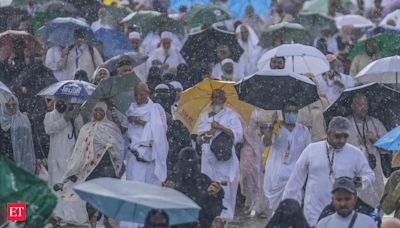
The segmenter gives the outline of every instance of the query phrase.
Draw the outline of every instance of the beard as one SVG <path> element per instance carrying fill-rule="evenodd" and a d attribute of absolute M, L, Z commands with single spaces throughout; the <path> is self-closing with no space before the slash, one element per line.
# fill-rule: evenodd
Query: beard
<path fill-rule="evenodd" d="M 161 46 L 162 52 L 165 54 L 163 55 L 170 56 L 171 54 L 171 47 L 167 49 L 167 47 L 166 49 L 163 45 Z"/>
<path fill-rule="evenodd" d="M 341 211 L 337 210 L 337 214 L 344 218 L 348 217 L 353 211 L 351 210 Z"/>

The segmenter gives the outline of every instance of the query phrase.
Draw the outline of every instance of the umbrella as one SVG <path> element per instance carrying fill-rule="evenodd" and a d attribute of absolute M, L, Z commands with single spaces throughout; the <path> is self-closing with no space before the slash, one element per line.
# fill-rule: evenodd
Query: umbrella
<path fill-rule="evenodd" d="M 0 34 L 0 61 L 4 61 L 9 58 L 12 53 L 14 53 L 14 47 L 13 40 L 17 38 L 23 39 L 25 42 L 27 50 L 27 56 L 31 56 L 35 54 L 40 52 L 42 50 L 42 46 L 36 38 L 30 34 L 24 31 L 22 31 L 8 30 L 8 31 L 1 33 Z"/>
<path fill-rule="evenodd" d="M 43 181 L 34 175 L 17 166 L 16 164 L 4 156 L 0 154 L 0 205 L 5 205 L 9 202 L 26 202 L 26 222 L 24 227 L 45 227 L 47 218 L 50 216 L 57 203 L 57 198 L 48 187 L 47 183 Z"/>
<path fill-rule="evenodd" d="M 400 77 L 397 76 L 400 72 L 400 56 L 391 56 L 393 57 L 388 57 L 377 60 L 369 64 L 360 71 L 356 76 L 357 80 L 364 83 L 375 82 L 390 84 L 398 84 Z"/>
<path fill-rule="evenodd" d="M 229 48 L 232 55 L 230 58 L 237 62 L 243 52 L 243 50 L 239 44 L 235 33 L 219 29 L 212 25 L 211 27 L 201 31 L 189 34 L 188 38 L 185 42 L 180 52 L 187 63 L 189 64 L 197 62 L 204 62 L 205 60 L 216 63 L 219 62 L 217 57 L 216 50 L 218 46 L 223 45 L 227 45 Z"/>
<path fill-rule="evenodd" d="M 121 23 L 139 24 L 143 21 L 145 20 L 149 20 L 151 18 L 162 15 L 162 13 L 156 11 L 148 10 L 143 10 L 139 11 L 136 11 L 131 13 L 121 20 Z"/>
<path fill-rule="evenodd" d="M 82 200 L 84 200 L 109 217 L 118 221 L 125 221 L 143 224 L 147 214 L 150 210 L 155 209 L 163 210 L 168 214 L 170 225 L 175 225 L 196 222 L 198 219 L 198 215 L 201 208 L 189 198 L 182 193 L 173 189 L 134 181 L 123 181 L 118 179 L 108 178 L 98 178 L 83 183 L 76 186 L 74 190 Z"/>
<path fill-rule="evenodd" d="M 382 11 L 382 16 L 386 16 L 387 15 L 391 12 L 399 8 L 400 6 L 400 0 L 390 0 L 390 2 L 384 5 L 384 7 Z"/>
<path fill-rule="evenodd" d="M 328 71 L 330 68 L 329 64 L 324 54 L 314 47 L 300 44 L 285 44 L 277 47 L 269 51 L 263 55 L 257 63 L 258 69 L 263 70 L 270 70 L 270 60 L 275 57 L 285 57 L 285 68 L 283 69 L 301 74 L 310 72 L 316 75 Z"/>
<path fill-rule="evenodd" d="M 197 129 L 197 123 L 202 112 L 208 111 L 208 109 L 211 104 L 211 94 L 214 89 L 221 89 L 225 91 L 227 100 L 224 105 L 238 112 L 241 118 L 242 125 L 245 127 L 248 124 L 253 107 L 245 102 L 240 101 L 234 87 L 234 82 L 225 82 L 208 79 L 206 79 L 201 82 L 190 88 L 181 93 L 180 100 L 176 114 L 178 118 L 187 128 L 191 133 L 195 134 Z"/>
<path fill-rule="evenodd" d="M 120 6 L 122 7 L 118 7 L 114 5 L 112 5 L 105 8 L 107 13 L 107 15 L 105 18 L 105 24 L 111 25 L 113 26 L 117 26 L 121 20 L 122 20 L 127 16 L 133 12 L 132 10 L 126 7 Z"/>
<path fill-rule="evenodd" d="M 396 23 L 397 27 L 399 27 L 400 25 L 400 9 L 398 9 L 385 16 L 379 24 L 382 25 L 386 25 L 387 21 L 390 19 L 394 20 Z"/>
<path fill-rule="evenodd" d="M 0 81 L 0 103 L 4 103 L 7 102 L 8 98 L 12 96 L 12 92 L 10 90 L 5 84 Z"/>
<path fill-rule="evenodd" d="M 50 1 L 44 6 L 44 10 L 47 12 L 62 12 L 66 14 L 67 15 L 77 15 L 79 12 L 77 8 L 75 8 L 75 6 L 69 3 L 62 1 Z"/>
<path fill-rule="evenodd" d="M 102 80 L 95 90 L 91 95 L 87 101 L 82 105 L 82 109 L 83 113 L 86 113 L 86 116 L 90 116 L 93 108 L 96 103 L 100 101 L 108 101 L 112 102 L 119 111 L 124 114 L 128 109 L 130 105 L 133 101 L 134 93 L 134 89 L 137 84 L 141 81 L 133 71 L 127 74 L 122 76 L 107 78 L 109 79 Z"/>
<path fill-rule="evenodd" d="M 63 0 L 63 1 L 71 4 L 77 9 L 79 9 L 79 15 L 84 18 L 89 22 L 87 23 L 91 23 L 97 20 L 98 18 L 98 10 L 103 7 L 103 6 L 100 1 L 96 0 Z"/>
<path fill-rule="evenodd" d="M 318 100 L 319 98 L 315 83 L 305 76 L 283 70 L 273 70 L 271 71 L 262 71 L 245 78 L 235 86 L 239 95 L 239 99 L 253 105 L 266 110 L 281 110 L 287 101 L 295 101 L 301 108 Z"/>
<path fill-rule="evenodd" d="M 374 145 L 387 151 L 396 151 L 400 150 L 400 126 L 397 127 L 388 132 L 377 141 Z"/>
<path fill-rule="evenodd" d="M 352 50 L 349 56 L 349 60 L 353 60 L 356 56 L 365 52 L 365 45 L 366 41 L 370 39 L 374 40 L 377 45 L 377 52 L 383 57 L 393 56 L 400 48 L 400 37 L 396 35 L 380 34 L 378 34 L 367 39 L 360 41 L 357 42 L 355 46 Z"/>
<path fill-rule="evenodd" d="M 210 0 L 171 0 L 170 3 L 170 9 L 174 12 L 178 12 L 180 6 L 185 6 L 189 9 L 190 9 L 194 6 L 199 5 L 205 5 L 210 4 Z"/>
<path fill-rule="evenodd" d="M 352 26 L 356 28 L 360 28 L 371 27 L 375 25 L 368 19 L 362 16 L 358 15 L 345 15 L 343 16 L 339 16 L 335 18 L 335 20 L 336 24 L 339 29 L 344 26 Z"/>
<path fill-rule="evenodd" d="M 204 24 L 212 24 L 221 21 L 228 20 L 233 18 L 231 14 L 227 11 L 224 9 L 214 5 L 197 5 L 187 12 L 183 18 L 183 19 L 189 26 L 193 28 L 201 26 Z"/>
<path fill-rule="evenodd" d="M 28 0 L 11 0 L 12 2 L 11 1 L 11 6 L 21 7 L 22 8 L 27 6 L 28 4 Z M 40 4 L 43 4 L 49 1 L 47 0 L 38 0 L 36 1 Z"/>
<path fill-rule="evenodd" d="M 335 22 L 333 19 L 321 13 L 300 13 L 294 22 L 302 25 L 308 31 L 309 31 L 312 36 L 313 40 L 314 39 L 321 35 L 320 34 L 321 30 L 327 27 L 334 32 L 335 34 L 337 30 Z"/>
<path fill-rule="evenodd" d="M 106 60 L 107 59 L 108 59 L 123 53 L 132 51 L 132 48 L 128 40 L 124 34 L 120 32 L 111 29 L 101 28 L 95 32 L 95 36 L 97 40 L 100 40 L 103 44 L 103 52 Z"/>
<path fill-rule="evenodd" d="M 269 48 L 273 46 L 273 41 L 276 39 L 285 43 L 291 43 L 296 42 L 294 43 L 311 44 L 311 35 L 302 25 L 294 23 L 282 22 L 283 23 L 276 24 L 268 27 L 262 32 L 259 45 L 265 48 Z"/>
<path fill-rule="evenodd" d="M 39 29 L 39 35 L 43 41 L 52 45 L 58 45 L 64 47 L 68 47 L 74 44 L 74 31 L 77 29 L 83 29 L 86 33 L 86 38 L 88 42 L 95 42 L 95 36 L 88 24 L 80 20 L 75 19 L 70 17 L 66 17 L 64 18 L 57 18 L 47 22 L 44 26 Z"/>
<path fill-rule="evenodd" d="M 365 33 L 366 37 L 366 38 L 370 38 L 374 36 L 375 35 L 379 34 L 396 35 L 400 35 L 400 30 L 398 27 L 394 27 L 389 25 L 380 25 L 378 26 L 370 29 Z"/>
<path fill-rule="evenodd" d="M 324 0 L 309 0 L 311 1 L 306 1 L 303 6 L 301 13 L 319 13 L 325 15 L 327 15 L 328 11 L 328 1 Z"/>
<path fill-rule="evenodd" d="M 55 99 L 56 98 L 68 99 L 69 103 L 82 103 L 89 98 L 90 95 L 92 94 L 96 87 L 95 85 L 84 81 L 74 80 L 64 80 L 66 81 L 61 81 L 53 84 L 44 89 L 37 94 L 38 96 Z"/>
<path fill-rule="evenodd" d="M 371 83 L 347 89 L 340 95 L 338 99 L 327 108 L 324 113 L 324 117 L 327 124 L 335 116 L 347 116 L 352 114 L 351 105 L 352 99 L 355 94 L 360 93 L 365 94 L 368 100 L 369 106 L 369 115 L 378 119 L 383 123 L 385 127 L 389 130 L 396 126 L 400 121 L 400 93 L 384 85 L 377 83 Z"/>
<path fill-rule="evenodd" d="M 51 11 L 49 12 L 37 12 L 34 18 L 28 22 L 28 27 L 32 29 L 34 33 L 34 35 L 38 36 L 38 30 L 48 21 L 59 17 L 63 17 L 67 15 L 66 14 L 62 12 L 58 11 Z"/>
<path fill-rule="evenodd" d="M 112 73 L 112 72 L 116 71 L 117 67 L 118 63 L 124 60 L 127 60 L 132 62 L 132 67 L 135 67 L 143 63 L 147 60 L 148 56 L 138 52 L 127 52 L 114 57 L 110 59 L 103 63 L 100 67 L 103 67 L 107 69 Z"/>

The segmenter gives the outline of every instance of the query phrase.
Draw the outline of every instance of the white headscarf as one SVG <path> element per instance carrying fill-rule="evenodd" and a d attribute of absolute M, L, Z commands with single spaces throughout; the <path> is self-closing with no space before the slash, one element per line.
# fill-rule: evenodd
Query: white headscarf
<path fill-rule="evenodd" d="M 141 38 L 140 34 L 137 32 L 133 32 L 129 33 L 129 39 L 136 39 L 140 40 Z"/>
<path fill-rule="evenodd" d="M 236 32 L 238 40 L 238 42 L 243 49 L 244 51 L 240 59 L 244 67 L 244 71 L 246 77 L 247 76 L 257 72 L 257 63 L 260 56 L 262 50 L 260 46 L 258 46 L 259 40 L 256 34 L 252 28 L 250 26 L 241 24 L 243 25 L 238 26 L 235 32 Z M 242 26 L 246 26 L 249 32 L 249 35 L 246 43 L 241 38 L 241 30 Z"/>

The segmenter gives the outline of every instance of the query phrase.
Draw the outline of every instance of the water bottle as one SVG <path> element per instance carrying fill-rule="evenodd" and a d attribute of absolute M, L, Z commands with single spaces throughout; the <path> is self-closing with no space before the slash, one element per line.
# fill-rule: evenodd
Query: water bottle
<path fill-rule="evenodd" d="M 381 205 L 379 204 L 378 203 L 375 207 L 374 211 L 368 215 L 376 222 L 376 223 L 378 226 L 379 227 L 380 222 L 381 224 L 381 219 L 380 215 L 381 211 Z"/>

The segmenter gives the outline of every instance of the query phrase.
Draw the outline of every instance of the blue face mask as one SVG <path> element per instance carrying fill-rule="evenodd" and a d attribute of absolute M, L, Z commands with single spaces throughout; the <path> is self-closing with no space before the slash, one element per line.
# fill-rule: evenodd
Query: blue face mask
<path fill-rule="evenodd" d="M 289 112 L 285 112 L 284 115 L 284 121 L 288 124 L 295 124 L 297 120 L 298 115 L 297 113 Z"/>

